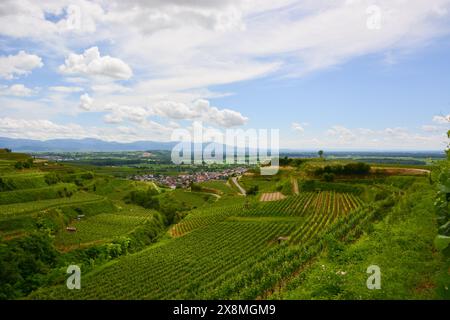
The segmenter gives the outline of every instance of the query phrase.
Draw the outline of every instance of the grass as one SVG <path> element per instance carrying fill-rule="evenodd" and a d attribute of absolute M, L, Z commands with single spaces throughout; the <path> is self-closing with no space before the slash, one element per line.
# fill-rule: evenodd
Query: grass
<path fill-rule="evenodd" d="M 302 274 L 292 282 L 288 289 L 274 298 L 291 299 L 341 299 L 345 300 L 368 299 L 450 299 L 450 294 L 444 287 L 450 283 L 450 274 L 444 275 L 439 272 L 444 269 L 445 258 L 433 249 L 433 240 L 436 235 L 436 229 L 433 206 L 434 198 L 434 192 L 428 185 L 421 184 L 414 187 L 415 191 L 409 194 L 390 211 L 386 215 L 384 220 L 374 225 L 373 229 L 358 241 L 346 247 L 341 246 L 338 252 L 327 252 L 314 264 L 310 270 Z M 381 268 L 382 276 L 382 290 L 367 290 L 366 281 L 368 277 L 366 270 L 370 265 L 376 265 Z M 417 202 L 418 197 L 421 201 Z"/>
<path fill-rule="evenodd" d="M 221 194 L 226 195 L 235 195 L 236 191 L 231 188 L 227 183 L 226 181 L 217 180 L 213 180 L 211 181 L 203 182 L 199 184 L 200 186 L 205 188 L 218 190 Z"/>

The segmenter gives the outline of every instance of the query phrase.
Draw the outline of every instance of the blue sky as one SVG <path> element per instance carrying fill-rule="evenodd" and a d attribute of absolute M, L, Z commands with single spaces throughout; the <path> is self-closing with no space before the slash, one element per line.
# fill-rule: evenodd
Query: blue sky
<path fill-rule="evenodd" d="M 118 1 L 44 1 L 39 3 L 22 0 L 5 2 L 0 22 L 0 136 L 39 139 L 92 137 L 111 141 L 170 140 L 174 130 L 192 127 L 193 121 L 201 121 L 206 128 L 223 131 L 227 129 L 280 129 L 282 147 L 295 149 L 360 150 L 437 150 L 445 148 L 450 116 L 450 18 L 450 0 L 385 1 L 345 0 L 332 2 L 326 1 L 261 0 L 187 1 L 132 1 L 126 5 Z"/>

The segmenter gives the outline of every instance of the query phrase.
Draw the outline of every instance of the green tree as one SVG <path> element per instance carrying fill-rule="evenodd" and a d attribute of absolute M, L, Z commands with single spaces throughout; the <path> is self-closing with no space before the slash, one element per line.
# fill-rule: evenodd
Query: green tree
<path fill-rule="evenodd" d="M 435 204 L 437 216 L 437 220 L 439 225 L 439 234 L 435 241 L 435 246 L 440 250 L 450 254 L 450 144 L 449 144 L 446 151 L 447 155 L 447 160 L 442 162 L 440 165 L 438 177 L 438 188 L 437 199 Z M 447 134 L 450 140 L 450 130 Z"/>
<path fill-rule="evenodd" d="M 324 151 L 323 150 L 319 150 L 318 154 L 321 159 L 324 157 Z"/>

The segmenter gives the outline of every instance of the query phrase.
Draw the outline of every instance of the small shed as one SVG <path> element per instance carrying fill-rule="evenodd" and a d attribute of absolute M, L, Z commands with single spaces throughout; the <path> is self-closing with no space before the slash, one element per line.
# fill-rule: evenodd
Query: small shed
<path fill-rule="evenodd" d="M 278 237 L 277 240 L 278 244 L 282 244 L 280 243 L 288 241 L 291 239 L 288 237 Z"/>

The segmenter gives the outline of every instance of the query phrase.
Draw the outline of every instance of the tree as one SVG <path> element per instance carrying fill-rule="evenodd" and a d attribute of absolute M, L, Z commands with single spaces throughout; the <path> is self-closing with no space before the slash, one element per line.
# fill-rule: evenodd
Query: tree
<path fill-rule="evenodd" d="M 23 163 L 20 161 L 19 161 L 15 163 L 15 168 L 20 170 L 23 169 Z"/>
<path fill-rule="evenodd" d="M 438 189 L 437 198 L 435 204 L 438 226 L 439 224 L 439 233 L 435 240 L 435 244 L 436 248 L 443 252 L 446 256 L 450 256 L 450 144 L 449 144 L 446 151 L 447 155 L 447 160 L 442 162 L 439 167 L 438 180 Z M 448 136 L 450 140 L 450 131 L 448 131 Z"/>
<path fill-rule="evenodd" d="M 321 149 L 318 153 L 319 157 L 322 159 L 324 156 L 324 151 L 322 150 Z"/>
<path fill-rule="evenodd" d="M 247 190 L 247 195 L 256 195 L 259 191 L 259 186 L 257 185 L 250 187 L 248 191 Z"/>
<path fill-rule="evenodd" d="M 335 174 L 331 173 L 325 173 L 323 176 L 324 180 L 327 182 L 333 182 L 335 178 Z"/>

